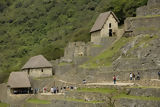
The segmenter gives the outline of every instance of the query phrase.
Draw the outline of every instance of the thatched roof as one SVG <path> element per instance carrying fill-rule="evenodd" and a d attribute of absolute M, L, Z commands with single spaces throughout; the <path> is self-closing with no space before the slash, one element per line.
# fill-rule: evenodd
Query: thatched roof
<path fill-rule="evenodd" d="M 110 15 L 111 13 L 119 24 L 119 21 L 115 14 L 111 11 L 108 11 L 110 12 L 101 13 L 96 20 L 96 21 L 93 26 L 90 32 L 90 33 L 101 30 L 106 21 Z"/>
<path fill-rule="evenodd" d="M 12 72 L 9 77 L 8 82 L 8 86 L 10 86 L 12 88 L 27 88 L 31 87 L 30 80 L 29 82 L 28 74 L 25 72 Z"/>
<path fill-rule="evenodd" d="M 52 67 L 51 63 L 43 56 L 42 55 L 38 55 L 38 56 L 31 57 L 28 61 L 22 68 L 23 71 L 23 69 L 34 68 L 48 68 Z"/>

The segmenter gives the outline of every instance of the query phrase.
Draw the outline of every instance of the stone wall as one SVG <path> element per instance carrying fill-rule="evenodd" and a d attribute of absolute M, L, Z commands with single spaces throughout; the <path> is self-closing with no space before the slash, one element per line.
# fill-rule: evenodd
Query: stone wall
<path fill-rule="evenodd" d="M 125 21 L 125 31 L 133 31 L 134 36 L 135 35 L 146 34 L 158 34 L 160 33 L 159 28 L 160 30 L 160 23 L 159 25 L 160 21 L 160 16 L 148 16 L 144 17 L 138 17 L 132 18 L 134 17 L 130 18 L 127 18 Z"/>
<path fill-rule="evenodd" d="M 101 41 L 100 31 L 96 31 L 96 32 L 91 33 L 91 42 L 98 45 L 102 42 Z"/>
<path fill-rule="evenodd" d="M 87 54 L 87 50 L 88 44 L 87 44 L 84 42 L 70 42 L 66 48 L 65 47 L 64 57 L 61 58 L 61 61 L 64 62 L 72 62 L 74 59 L 74 57 L 81 56 L 86 56 Z"/>
<path fill-rule="evenodd" d="M 137 8 L 136 15 L 138 16 L 142 16 L 155 15 L 160 15 L 160 0 L 148 0 L 147 6 L 144 6 Z"/>
<path fill-rule="evenodd" d="M 53 73 L 52 68 L 38 68 L 36 69 L 30 69 L 29 72 L 29 76 L 32 77 L 48 77 L 53 75 Z M 24 72 L 28 72 L 28 70 L 23 70 Z"/>
<path fill-rule="evenodd" d="M 7 86 L 4 82 L 3 84 L 0 84 L 0 101 L 5 102 L 6 104 L 7 100 Z"/>
<path fill-rule="evenodd" d="M 155 97 L 160 97 L 160 88 L 132 88 L 128 91 L 130 91 L 129 95 L 137 96 L 141 96 L 150 97 L 148 96 Z"/>
<path fill-rule="evenodd" d="M 122 100 L 121 98 L 118 102 L 117 100 L 116 107 L 159 107 L 160 103 L 160 101 L 153 101 L 143 100 L 129 99 L 122 98 Z"/>

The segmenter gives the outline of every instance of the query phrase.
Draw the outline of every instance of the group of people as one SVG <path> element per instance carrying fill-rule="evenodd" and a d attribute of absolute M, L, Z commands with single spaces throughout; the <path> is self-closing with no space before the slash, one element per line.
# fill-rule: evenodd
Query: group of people
<path fill-rule="evenodd" d="M 130 76 L 130 80 L 140 80 L 140 73 L 138 71 L 137 76 L 133 73 L 130 73 L 129 78 Z M 116 84 L 117 79 L 118 75 L 117 78 L 114 74 L 113 79 L 113 83 Z M 160 71 L 159 73 L 159 79 L 160 77 Z"/>
<path fill-rule="evenodd" d="M 62 87 L 58 88 L 60 87 L 51 87 L 50 92 L 55 94 L 58 93 L 63 93 L 65 91 L 73 90 L 74 89 L 78 89 L 76 87 L 72 86 L 66 86 Z"/>
<path fill-rule="evenodd" d="M 140 73 L 138 71 L 137 76 L 133 73 L 130 73 L 129 78 L 130 76 L 130 80 L 140 80 Z"/>

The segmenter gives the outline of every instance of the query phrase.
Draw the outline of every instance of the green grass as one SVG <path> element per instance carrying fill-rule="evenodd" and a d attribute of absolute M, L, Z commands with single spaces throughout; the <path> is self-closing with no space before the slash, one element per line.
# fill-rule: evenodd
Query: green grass
<path fill-rule="evenodd" d="M 138 96 L 134 96 L 123 94 L 121 94 L 115 97 L 116 98 L 121 98 L 132 99 L 141 100 L 154 101 L 160 101 L 160 98 L 158 97 L 152 97 Z"/>
<path fill-rule="evenodd" d="M 99 66 L 112 66 L 112 63 L 115 58 L 117 58 L 118 54 L 120 50 L 120 48 L 121 48 L 127 43 L 131 40 L 133 39 L 131 38 L 127 38 L 123 37 L 118 41 L 111 47 L 105 51 L 101 53 L 95 57 L 88 61 L 84 64 L 79 67 L 90 68 L 97 68 Z"/>
<path fill-rule="evenodd" d="M 103 103 L 103 101 L 86 101 L 82 99 L 78 99 L 68 98 L 64 100 L 69 101 L 80 102 L 87 103 Z"/>
<path fill-rule="evenodd" d="M 130 49 L 129 48 L 128 54 L 129 54 L 134 50 L 140 47 L 143 48 L 147 48 L 149 46 L 149 42 L 153 40 L 158 38 L 157 34 L 156 36 L 155 34 L 151 39 L 150 35 L 146 35 L 140 38 L 139 39 L 135 46 Z M 127 56 L 130 57 L 135 57 L 133 56 Z"/>
<path fill-rule="evenodd" d="M 5 103 L 0 102 L 0 107 L 9 107 L 9 105 Z"/>
<path fill-rule="evenodd" d="M 41 104 L 51 104 L 51 101 L 46 100 L 34 99 L 30 99 L 26 102 L 28 103 Z"/>
<path fill-rule="evenodd" d="M 89 92 L 102 93 L 112 93 L 117 91 L 115 89 L 101 88 L 79 88 L 78 87 L 77 92 Z"/>
<path fill-rule="evenodd" d="M 62 62 L 57 65 L 62 66 L 68 65 L 73 63 L 71 63 Z"/>

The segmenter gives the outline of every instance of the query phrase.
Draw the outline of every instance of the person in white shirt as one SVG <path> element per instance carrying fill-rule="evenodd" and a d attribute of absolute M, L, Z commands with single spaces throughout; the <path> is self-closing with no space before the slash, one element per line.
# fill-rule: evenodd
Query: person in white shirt
<path fill-rule="evenodd" d="M 133 76 L 131 72 L 130 74 L 130 79 L 131 81 Z"/>

